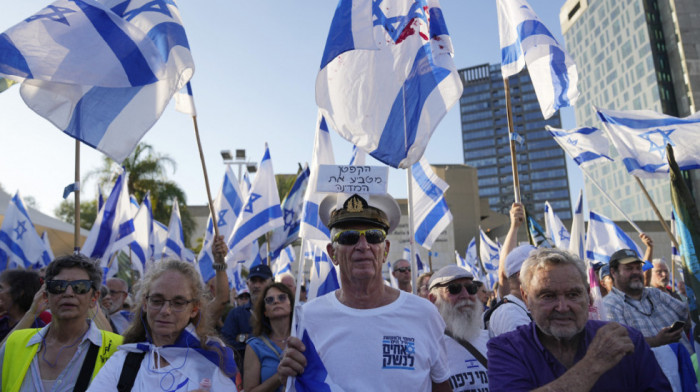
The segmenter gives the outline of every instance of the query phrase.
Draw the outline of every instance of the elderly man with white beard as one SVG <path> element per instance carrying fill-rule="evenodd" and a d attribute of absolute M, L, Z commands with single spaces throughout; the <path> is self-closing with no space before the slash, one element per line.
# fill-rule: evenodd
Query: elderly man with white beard
<path fill-rule="evenodd" d="M 428 299 L 436 305 L 440 314 L 446 323 L 445 343 L 451 374 L 449 381 L 454 392 L 463 392 L 470 391 L 477 392 L 488 391 L 488 382 L 486 352 L 486 344 L 489 338 L 488 331 L 481 329 L 483 306 L 476 295 L 478 288 L 473 282 L 473 277 L 471 273 L 464 269 L 455 265 L 448 265 L 437 271 L 430 279 Z"/>

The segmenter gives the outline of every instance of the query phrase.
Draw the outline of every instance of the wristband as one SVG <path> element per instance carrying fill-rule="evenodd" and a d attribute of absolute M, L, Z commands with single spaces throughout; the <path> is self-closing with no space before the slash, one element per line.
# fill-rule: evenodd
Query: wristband
<path fill-rule="evenodd" d="M 224 263 L 213 263 L 212 266 L 214 270 L 219 271 L 225 271 L 227 267 L 228 266 Z"/>

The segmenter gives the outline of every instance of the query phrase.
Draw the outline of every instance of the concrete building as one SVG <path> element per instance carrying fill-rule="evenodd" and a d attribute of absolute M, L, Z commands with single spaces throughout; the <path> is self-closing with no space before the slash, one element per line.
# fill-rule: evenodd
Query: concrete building
<path fill-rule="evenodd" d="M 646 109 L 682 117 L 694 113 L 700 100 L 700 3 L 696 0 L 567 0 L 560 11 L 560 21 L 568 53 L 576 60 L 579 76 L 579 89 L 581 93 L 575 108 L 577 126 L 589 126 L 602 127 L 592 106 L 618 110 Z M 619 161 L 596 165 L 588 171 L 633 220 L 651 220 L 656 218 L 638 186 Z M 668 180 L 644 180 L 644 185 L 664 216 L 670 218 L 671 204 Z M 589 181 L 585 183 L 589 208 L 614 220 L 623 218 Z"/>
<path fill-rule="evenodd" d="M 514 198 L 512 170 L 504 86 L 499 64 L 483 64 L 458 71 L 465 87 L 460 102 L 464 158 L 465 164 L 478 168 L 478 187 L 480 197 L 487 198 L 490 209 L 507 215 Z M 545 202 L 549 201 L 556 213 L 563 219 L 570 219 L 572 214 L 565 154 L 545 129 L 545 125 L 561 128 L 561 118 L 558 112 L 548 120 L 544 119 L 528 72 L 523 72 L 509 78 L 512 110 L 515 132 L 525 140 L 521 145 L 516 144 L 516 149 L 521 199 L 529 213 L 538 220 L 542 220 Z"/>

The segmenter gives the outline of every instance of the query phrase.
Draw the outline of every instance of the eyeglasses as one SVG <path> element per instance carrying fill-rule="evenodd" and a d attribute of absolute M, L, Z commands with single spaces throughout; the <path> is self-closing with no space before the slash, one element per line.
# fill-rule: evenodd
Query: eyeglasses
<path fill-rule="evenodd" d="M 462 283 L 464 284 L 456 283 L 451 283 L 446 286 L 448 291 L 451 295 L 457 295 L 462 292 L 462 288 L 466 289 L 468 294 L 474 295 L 478 292 L 478 287 L 472 283 Z"/>
<path fill-rule="evenodd" d="M 92 280 L 76 280 L 72 281 L 60 280 L 48 280 L 46 283 L 46 289 L 49 293 L 54 294 L 60 294 L 65 293 L 69 285 L 71 287 L 74 294 L 84 294 L 90 291 L 93 286 Z"/>
<path fill-rule="evenodd" d="M 288 299 L 288 295 L 285 293 L 281 293 L 276 296 L 272 295 L 264 298 L 264 300 L 265 304 L 269 305 L 273 304 L 276 300 L 281 303 L 285 303 Z"/>
<path fill-rule="evenodd" d="M 371 244 L 378 244 L 384 241 L 386 237 L 386 233 L 383 229 L 376 229 L 356 230 L 354 229 L 341 231 L 336 234 L 333 239 L 333 242 L 337 242 L 342 245 L 353 245 L 357 244 L 360 239 L 360 235 L 364 235 L 367 242 Z"/>
<path fill-rule="evenodd" d="M 397 271 L 403 273 L 412 271 L 410 267 L 399 267 L 401 268 L 397 268 L 393 271 Z"/>
<path fill-rule="evenodd" d="M 158 296 L 146 296 L 148 306 L 154 310 L 158 310 L 162 308 L 166 302 L 168 302 L 172 311 L 176 312 L 180 312 L 185 310 L 188 304 L 194 302 L 194 300 L 187 300 L 183 298 L 176 298 L 167 300 L 162 297 Z"/>

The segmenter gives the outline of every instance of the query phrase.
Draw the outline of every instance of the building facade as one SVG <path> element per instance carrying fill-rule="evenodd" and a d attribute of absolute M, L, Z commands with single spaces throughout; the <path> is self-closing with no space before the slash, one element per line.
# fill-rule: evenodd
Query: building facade
<path fill-rule="evenodd" d="M 513 180 L 504 85 L 499 65 L 484 64 L 459 70 L 464 87 L 460 105 L 464 159 L 465 164 L 478 168 L 479 197 L 488 198 L 489 208 L 507 215 L 514 198 Z M 529 213 L 542 223 L 544 204 L 547 200 L 561 219 L 571 219 L 571 204 L 565 154 L 545 129 L 545 124 L 560 129 L 562 121 L 558 112 L 548 120 L 544 120 L 529 74 L 525 71 L 509 78 L 514 130 L 523 140 L 522 144 L 515 143 L 521 199 Z"/>
<path fill-rule="evenodd" d="M 561 9 L 560 20 L 567 50 L 577 63 L 580 95 L 575 108 L 576 122 L 579 127 L 588 126 L 603 127 L 596 116 L 595 107 L 617 110 L 633 110 L 646 109 L 670 115 L 683 117 L 695 112 L 700 98 L 700 2 L 696 0 L 568 0 Z M 621 162 L 615 161 L 594 166 L 588 172 L 633 220 L 652 220 L 656 218 L 645 197 L 632 177 L 628 174 Z M 671 204 L 668 179 L 642 181 L 657 206 L 666 219 L 670 218 Z M 590 182 L 585 185 L 589 208 L 612 219 L 624 218 L 611 204 Z M 616 158 L 617 154 L 613 150 L 611 157 Z"/>

